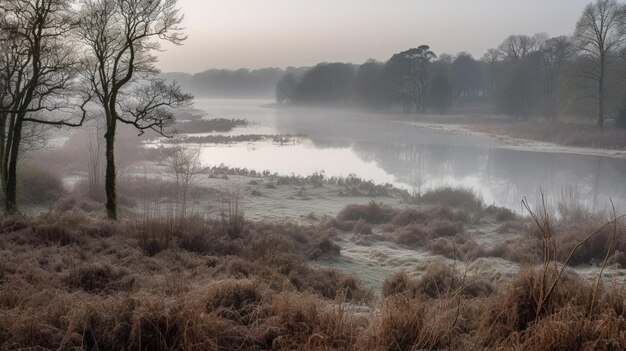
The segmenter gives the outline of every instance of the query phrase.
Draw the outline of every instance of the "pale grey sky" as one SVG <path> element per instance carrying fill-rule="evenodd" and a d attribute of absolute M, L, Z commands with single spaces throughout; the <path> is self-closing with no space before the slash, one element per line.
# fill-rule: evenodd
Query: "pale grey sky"
<path fill-rule="evenodd" d="M 178 0 L 185 17 L 184 25 L 189 38 L 182 47 L 164 46 L 168 50 L 160 55 L 159 67 L 166 72 L 178 71 L 194 73 L 211 68 L 247 68 L 301 66 L 312 65 L 323 61 L 360 63 L 369 58 L 384 60 L 396 52 L 427 43 L 437 53 L 455 53 L 466 50 L 478 58 L 489 48 L 497 46 L 509 34 L 532 34 L 543 31 L 553 36 L 572 33 L 576 22 L 588 0 Z"/>

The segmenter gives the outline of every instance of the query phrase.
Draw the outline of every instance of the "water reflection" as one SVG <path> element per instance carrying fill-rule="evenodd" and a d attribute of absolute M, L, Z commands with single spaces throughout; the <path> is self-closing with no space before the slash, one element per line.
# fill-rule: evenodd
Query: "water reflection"
<path fill-rule="evenodd" d="M 594 209 L 607 209 L 610 196 L 620 209 L 626 209 L 626 160 L 595 156 L 524 151 L 507 149 L 499 140 L 468 135 L 437 133 L 399 123 L 390 123 L 385 117 L 346 112 L 299 110 L 276 110 L 260 107 L 261 101 L 230 101 L 200 100 L 195 105 L 217 117 L 230 118 L 245 118 L 282 134 L 305 134 L 311 140 L 294 146 L 281 146 L 270 143 L 240 144 L 227 147 L 209 146 L 203 148 L 202 160 L 208 164 L 220 164 L 290 174 L 306 175 L 324 170 L 328 176 L 346 176 L 350 173 L 382 183 L 387 182 L 413 190 L 422 190 L 443 185 L 459 185 L 472 188 L 480 192 L 486 202 L 519 210 L 521 201 L 526 195 L 532 203 L 537 203 L 541 188 L 550 202 L 575 199 Z"/>

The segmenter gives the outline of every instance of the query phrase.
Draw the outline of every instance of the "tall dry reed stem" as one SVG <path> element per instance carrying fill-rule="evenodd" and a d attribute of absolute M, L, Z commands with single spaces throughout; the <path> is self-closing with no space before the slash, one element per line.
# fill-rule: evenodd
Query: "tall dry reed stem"
<path fill-rule="evenodd" d="M 546 208 L 544 195 L 541 191 L 543 210 L 543 218 L 540 220 L 536 214 L 531 209 L 526 199 L 522 200 L 522 205 L 528 212 L 537 226 L 542 236 L 543 244 L 542 279 L 541 281 L 540 294 L 536 302 L 537 303 L 536 316 L 535 321 L 538 321 L 545 306 L 549 301 L 556 287 L 559 283 L 569 262 L 578 248 L 600 233 L 608 226 L 613 225 L 614 228 L 609 247 L 605 256 L 604 262 L 592 294 L 591 302 L 589 307 L 590 313 L 593 308 L 594 302 L 602 277 L 613 247 L 617 233 L 617 225 L 618 221 L 626 216 L 624 215 L 617 217 L 613 205 L 614 219 L 604 224 L 601 228 L 590 234 L 573 248 L 559 269 L 556 257 L 556 244 L 551 230 L 549 217 Z M 554 264 L 554 269 L 555 277 L 548 287 L 547 279 L 552 261 Z"/>

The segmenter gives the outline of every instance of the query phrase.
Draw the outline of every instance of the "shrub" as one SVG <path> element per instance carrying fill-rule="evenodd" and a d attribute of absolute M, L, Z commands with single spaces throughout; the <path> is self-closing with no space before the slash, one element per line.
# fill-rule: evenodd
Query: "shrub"
<path fill-rule="evenodd" d="M 400 271 L 395 273 L 391 276 L 385 279 L 382 286 L 381 293 L 383 297 L 387 297 L 392 295 L 401 294 L 407 294 L 410 296 L 414 296 L 416 291 L 416 281 L 412 280 L 404 271 Z"/>
<path fill-rule="evenodd" d="M 395 351 L 422 349 L 429 349 L 424 344 L 424 333 L 426 308 L 424 302 L 402 294 L 388 296 L 383 302 L 379 316 L 373 323 L 362 339 L 360 349 L 369 349 Z"/>
<path fill-rule="evenodd" d="M 85 349 L 94 350 L 110 351 L 126 349 L 131 342 L 131 334 L 133 323 L 133 317 L 134 309 L 137 304 L 131 298 L 112 296 L 110 295 L 103 299 L 85 299 L 84 304 L 75 307 L 73 313 L 65 318 L 69 319 L 68 334 L 72 331 L 77 335 L 83 336 L 81 339 L 75 340 L 72 343 Z M 65 348 L 70 348 L 69 342 L 66 342 Z"/>
<path fill-rule="evenodd" d="M 412 224 L 399 229 L 391 235 L 391 239 L 394 243 L 402 245 L 413 246 L 423 246 L 430 241 L 431 237 L 430 233 L 421 226 L 420 225 Z"/>
<path fill-rule="evenodd" d="M 447 237 L 454 236 L 460 232 L 462 227 L 461 223 L 453 223 L 449 221 L 445 220 L 434 220 L 428 224 L 428 230 L 432 233 L 433 237 Z"/>
<path fill-rule="evenodd" d="M 203 298 L 205 302 L 205 312 L 211 314 L 215 314 L 221 318 L 229 319 L 244 325 L 250 325 L 256 318 L 255 314 L 261 305 L 266 294 L 265 287 L 257 282 L 245 279 L 239 280 L 230 279 L 212 283 L 207 290 Z"/>
<path fill-rule="evenodd" d="M 118 231 L 118 226 L 114 223 L 102 223 L 98 224 L 84 224 L 79 227 L 79 234 L 99 238 L 106 238 L 114 236 Z"/>
<path fill-rule="evenodd" d="M 590 285 L 573 276 L 564 276 L 556 287 L 550 299 L 540 306 L 539 302 L 545 295 L 549 288 L 556 278 L 553 272 L 549 272 L 544 279 L 542 271 L 524 271 L 503 287 L 485 307 L 482 312 L 482 316 L 477 320 L 481 323 L 478 327 L 479 339 L 482 339 L 483 345 L 496 345 L 507 340 L 512 333 L 521 333 L 532 327 L 532 332 L 523 334 L 531 336 L 543 327 L 536 325 L 537 320 L 548 317 L 560 309 L 569 307 L 576 308 L 581 308 L 588 311 L 592 294 L 592 289 Z"/>
<path fill-rule="evenodd" d="M 172 218 L 155 218 L 143 217 L 145 218 L 129 223 L 126 228 L 131 237 L 137 240 L 138 245 L 146 255 L 151 257 L 164 250 L 171 247 L 174 242 L 174 224 Z"/>
<path fill-rule="evenodd" d="M 541 261 L 542 253 L 542 242 L 536 238 L 517 238 L 515 239 L 511 239 L 500 242 L 490 249 L 486 251 L 485 256 L 496 257 L 502 258 L 514 262 L 525 264 L 535 264 Z"/>
<path fill-rule="evenodd" d="M 430 221 L 435 220 L 446 220 L 452 222 L 458 222 L 465 223 L 469 221 L 470 217 L 467 211 L 463 209 L 457 209 L 455 210 L 448 207 L 443 207 L 439 206 L 426 210 L 425 212 Z"/>
<path fill-rule="evenodd" d="M 183 341 L 181 337 L 184 333 L 184 327 L 183 322 L 180 318 L 181 301 L 169 301 L 161 296 L 149 296 L 143 296 L 144 301 L 138 305 L 133 312 L 132 325 L 129 342 L 127 347 L 131 349 L 154 350 L 172 350 L 180 348 L 180 343 Z"/>
<path fill-rule="evenodd" d="M 357 341 L 359 328 L 365 323 L 356 321 L 343 307 L 330 305 L 312 296 L 289 293 L 282 293 L 276 296 L 270 308 L 273 317 L 268 324 L 274 332 L 266 334 L 271 341 L 265 349 L 286 350 L 350 350 Z"/>
<path fill-rule="evenodd" d="M 440 264 L 431 264 L 426 271 L 420 278 L 416 287 L 418 292 L 423 294 L 431 298 L 435 298 L 443 296 L 456 291 L 461 287 L 463 283 L 459 274 L 446 265 Z"/>
<path fill-rule="evenodd" d="M 29 223 L 21 218 L 13 216 L 5 217 L 0 223 L 0 233 L 7 233 L 16 232 L 20 231 L 29 227 Z"/>
<path fill-rule="evenodd" d="M 333 228 L 346 232 L 353 231 L 356 223 L 356 221 L 341 221 L 333 218 L 326 222 L 325 227 L 329 228 Z"/>
<path fill-rule="evenodd" d="M 568 264 L 574 266 L 583 264 L 598 263 L 602 262 L 606 256 L 608 251 L 613 230 L 613 228 L 606 228 L 596 235 L 588 239 L 581 245 L 577 247 L 579 243 L 586 239 L 589 234 L 595 231 L 592 227 L 566 224 L 556 229 L 555 239 L 558 259 L 563 263 L 576 247 Z M 618 227 L 616 238 L 613 249 L 613 251 L 608 254 L 613 255 L 616 249 L 624 247 L 622 236 L 623 228 Z"/>
<path fill-rule="evenodd" d="M 493 215 L 496 221 L 499 222 L 503 222 L 512 221 L 516 219 L 517 217 L 514 212 L 513 212 L 507 208 L 501 207 L 497 207 L 493 205 L 489 205 L 484 211 L 488 214 Z"/>
<path fill-rule="evenodd" d="M 18 170 L 19 174 L 17 187 L 18 195 L 18 201 L 28 204 L 37 205 L 49 204 L 65 194 L 66 190 L 60 177 L 55 174 L 50 172 L 35 165 L 29 164 L 25 164 Z"/>
<path fill-rule="evenodd" d="M 64 246 L 80 242 L 81 238 L 73 231 L 61 224 L 42 224 L 34 227 L 34 237 L 38 239 L 41 243 L 45 244 L 49 244 L 54 243 Z"/>
<path fill-rule="evenodd" d="M 370 225 L 362 219 L 361 219 L 354 223 L 353 232 L 357 234 L 368 235 L 372 234 L 372 229 L 371 225 Z"/>
<path fill-rule="evenodd" d="M 421 196 L 421 200 L 429 204 L 447 207 L 459 208 L 468 211 L 476 212 L 482 209 L 483 205 L 483 202 L 473 191 L 460 188 L 444 187 L 429 191 Z"/>
<path fill-rule="evenodd" d="M 341 251 L 340 246 L 333 242 L 332 239 L 327 236 L 325 236 L 319 239 L 318 239 L 314 246 L 310 249 L 308 257 L 314 260 L 319 258 L 323 256 L 339 256 Z"/>
<path fill-rule="evenodd" d="M 396 214 L 393 218 L 392 223 L 399 226 L 404 226 L 413 223 L 424 223 L 428 218 L 426 212 L 418 210 L 414 208 L 405 208 Z"/>
<path fill-rule="evenodd" d="M 430 298 L 438 298 L 447 297 L 453 294 L 460 294 L 466 298 L 484 297 L 488 296 L 495 290 L 490 284 L 481 279 L 473 277 L 462 277 L 460 273 L 448 266 L 440 263 L 435 263 L 430 265 L 424 273 L 416 283 L 416 291 Z"/>
<path fill-rule="evenodd" d="M 472 240 L 460 237 L 455 238 L 441 238 L 432 241 L 429 245 L 429 250 L 434 253 L 452 259 L 459 259 L 465 261 L 473 261 L 478 258 L 486 256 L 486 250 Z"/>
<path fill-rule="evenodd" d="M 337 216 L 337 220 L 342 221 L 354 221 L 363 220 L 370 224 L 379 224 L 387 222 L 391 219 L 394 214 L 393 209 L 387 206 L 378 204 L 372 200 L 368 205 L 347 205 Z"/>
<path fill-rule="evenodd" d="M 87 292 L 96 294 L 113 292 L 121 290 L 127 290 L 133 285 L 133 280 L 121 281 L 127 273 L 122 270 L 116 269 L 107 264 L 83 264 L 71 270 L 69 274 L 65 278 L 67 285 L 74 289 L 81 289 Z"/>

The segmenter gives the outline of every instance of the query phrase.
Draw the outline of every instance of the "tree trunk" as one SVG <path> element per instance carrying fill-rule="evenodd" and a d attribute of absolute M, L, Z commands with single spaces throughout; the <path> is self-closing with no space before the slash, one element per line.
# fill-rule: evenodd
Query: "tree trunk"
<path fill-rule="evenodd" d="M 7 189 L 8 169 L 10 154 L 11 147 L 15 129 L 16 114 L 11 112 L 10 116 L 9 125 L 7 131 L 6 140 L 4 144 L 5 145 L 4 150 L 2 156 L 2 163 L 0 167 L 2 171 L 2 178 L 3 182 L 2 184 L 2 188 L 5 194 Z"/>
<path fill-rule="evenodd" d="M 181 220 L 183 220 L 186 218 L 187 204 L 187 200 L 189 187 L 189 183 L 186 179 L 184 182 L 183 188 L 182 199 Z M 186 177 L 189 175 L 185 175 Z"/>
<path fill-rule="evenodd" d="M 106 206 L 108 218 L 110 220 L 116 221 L 117 219 L 116 185 L 116 177 L 115 156 L 114 151 L 116 128 L 115 119 L 112 119 L 105 134 L 106 148 L 106 161 L 105 182 L 106 200 L 107 198 Z"/>
<path fill-rule="evenodd" d="M 24 116 L 18 115 L 15 122 L 12 141 L 11 142 L 8 163 L 6 180 L 5 201 L 5 211 L 10 214 L 18 212 L 17 201 L 17 167 L 19 152 L 19 148 L 21 141 L 22 120 Z"/>
<path fill-rule="evenodd" d="M 597 125 L 602 131 L 604 127 L 605 103 L 605 96 L 604 92 L 605 86 L 605 65 L 604 60 L 605 59 L 601 58 L 600 67 L 600 74 L 598 84 L 598 108 Z"/>
<path fill-rule="evenodd" d="M 6 137 L 6 124 L 8 116 L 8 113 L 0 113 L 0 158 L 4 157 L 6 145 L 7 138 Z M 6 179 L 6 174 L 5 163 L 3 159 L 0 163 L 0 181 L 2 185 L 2 190 L 5 191 Z"/>

